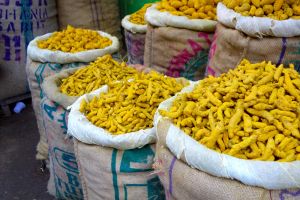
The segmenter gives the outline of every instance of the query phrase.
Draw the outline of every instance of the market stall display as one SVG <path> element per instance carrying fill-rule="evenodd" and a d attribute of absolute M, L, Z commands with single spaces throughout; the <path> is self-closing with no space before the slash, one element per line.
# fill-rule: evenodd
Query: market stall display
<path fill-rule="evenodd" d="M 192 3 L 187 4 L 182 1 L 166 1 L 164 0 L 148 8 L 146 14 L 146 19 L 149 24 L 146 36 L 146 39 L 144 61 L 145 65 L 151 67 L 156 70 L 169 76 L 178 77 L 184 77 L 193 80 L 198 80 L 204 77 L 206 67 L 208 58 L 208 54 L 216 23 L 215 19 L 216 1 L 211 1 L 200 5 L 196 5 L 191 1 Z M 184 11 L 179 11 L 176 9 L 187 9 Z M 175 4 L 175 2 L 179 2 L 180 6 Z M 207 13 L 203 12 L 207 7 Z"/>
<path fill-rule="evenodd" d="M 166 145 L 176 157 L 185 161 L 188 165 L 214 176 L 235 179 L 245 184 L 273 190 L 283 189 L 298 188 L 300 182 L 299 175 L 299 133 L 298 120 L 293 119 L 298 115 L 297 104 L 299 104 L 299 91 L 296 83 L 300 76 L 293 68 L 286 69 L 281 66 L 277 68 L 269 62 L 254 63 L 254 65 L 245 60 L 237 68 L 219 77 L 209 77 L 187 88 L 185 92 L 160 104 L 159 110 L 156 114 L 155 124 L 164 123 L 170 128 L 165 129 Z M 165 119 L 161 116 L 165 116 L 171 120 L 171 126 Z"/>
<path fill-rule="evenodd" d="M 107 38 L 111 41 L 111 45 L 108 46 L 102 49 L 94 49 L 82 51 L 74 53 L 69 52 L 65 52 L 57 50 L 56 51 L 40 48 L 38 46 L 38 41 L 46 41 L 54 37 L 52 36 L 58 34 L 49 33 L 42 36 L 37 37 L 32 41 L 30 43 L 28 47 L 28 55 L 26 69 L 28 81 L 31 92 L 32 98 L 32 102 L 36 117 L 39 131 L 40 135 L 40 141 L 37 147 L 37 154 L 36 158 L 40 160 L 45 160 L 48 156 L 48 150 L 42 116 L 40 105 L 41 99 L 45 96 L 41 86 L 45 77 L 55 74 L 59 72 L 63 69 L 74 68 L 81 66 L 88 62 L 94 61 L 98 57 L 103 55 L 117 52 L 119 47 L 119 43 L 117 38 L 103 32 L 98 32 L 100 36 Z M 66 31 L 70 35 L 64 35 L 65 38 L 73 37 L 73 41 L 80 46 L 83 43 L 88 41 L 81 41 L 82 37 L 77 36 L 77 31 L 80 29 L 69 27 Z M 65 43 L 60 47 L 67 48 L 69 47 L 63 46 L 69 43 Z M 55 47 L 59 48 L 59 42 L 57 42 L 58 46 Z M 55 44 L 49 44 L 54 46 Z"/>
<path fill-rule="evenodd" d="M 59 199 L 69 199 L 67 198 L 83 199 L 83 196 L 81 182 L 79 176 L 79 171 L 74 152 L 73 142 L 73 138 L 67 134 L 68 127 L 67 124 L 69 114 L 68 107 L 74 103 L 78 97 L 93 90 L 97 89 L 103 85 L 115 80 L 121 80 L 127 78 L 134 77 L 137 72 L 135 69 L 127 66 L 123 63 L 119 63 L 113 59 L 111 55 L 106 55 L 100 58 L 86 66 L 80 68 L 63 70 L 57 74 L 47 77 L 45 79 L 42 86 L 45 96 L 42 100 L 41 106 L 48 146 L 49 144 L 50 172 L 50 178 L 48 182 L 48 192 Z"/>
<path fill-rule="evenodd" d="M 168 98 L 181 90 L 187 81 L 173 79 L 154 72 L 146 74 L 140 74 L 133 79 L 112 83 L 79 98 L 72 106 L 69 118 L 68 125 L 70 134 L 76 138 L 75 147 L 75 151 L 81 175 L 84 195 L 86 199 L 109 199 L 113 196 L 118 199 L 128 198 L 133 199 L 147 199 L 151 198 L 164 199 L 164 193 L 156 174 L 153 174 L 152 164 L 155 153 L 155 148 L 152 144 L 156 141 L 155 130 L 153 127 L 153 120 L 154 114 L 160 102 Z"/>
<path fill-rule="evenodd" d="M 127 46 L 128 62 L 130 64 L 143 64 L 144 62 L 144 56 L 145 40 L 147 28 L 147 23 L 144 18 L 146 11 L 151 5 L 152 4 L 145 4 L 141 9 L 134 13 L 130 15 L 125 16 L 122 21 L 122 25 L 124 29 L 126 48 Z"/>
<path fill-rule="evenodd" d="M 0 84 L 6 87 L 0 87 L 0 100 L 13 97 L 27 93 L 29 91 L 26 79 L 25 67 L 26 65 L 26 50 L 29 43 L 35 37 L 49 32 L 56 31 L 58 27 L 57 22 L 57 13 L 55 0 L 47 0 L 45 1 L 29 1 L 25 3 L 20 3 L 20 1 L 3 1 L 0 3 L 1 7 L 0 12 L 0 66 Z M 33 13 L 40 13 L 38 15 Z"/>

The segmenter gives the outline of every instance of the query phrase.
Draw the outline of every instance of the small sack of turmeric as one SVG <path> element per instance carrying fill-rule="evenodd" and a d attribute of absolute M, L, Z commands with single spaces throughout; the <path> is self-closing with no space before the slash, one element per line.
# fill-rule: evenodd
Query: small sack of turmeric
<path fill-rule="evenodd" d="M 120 149 L 131 149 L 140 147 L 155 142 L 156 138 L 153 122 L 154 115 L 160 103 L 166 99 L 174 95 L 182 89 L 189 82 L 165 76 L 153 71 L 147 74 L 141 73 L 132 78 L 125 80 L 110 83 L 91 93 L 81 96 L 71 107 L 68 124 L 69 131 L 74 137 L 83 142 L 91 144 L 95 144 Z"/>

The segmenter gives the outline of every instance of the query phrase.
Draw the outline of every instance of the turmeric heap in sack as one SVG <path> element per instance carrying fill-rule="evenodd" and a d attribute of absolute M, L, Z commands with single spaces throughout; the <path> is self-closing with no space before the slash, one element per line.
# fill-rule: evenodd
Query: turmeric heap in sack
<path fill-rule="evenodd" d="M 107 93 L 101 93 L 99 97 L 95 97 L 89 102 L 83 101 L 81 102 L 80 111 L 85 114 L 88 120 L 97 126 L 108 130 L 110 133 L 115 135 L 133 132 L 153 127 L 153 118 L 157 108 L 160 103 L 174 95 L 183 88 L 183 84 L 179 83 L 173 78 L 165 76 L 153 71 L 148 74 L 140 73 L 142 74 L 137 74 L 133 80 L 127 80 L 119 82 L 109 83 L 108 86 L 109 88 Z"/>
<path fill-rule="evenodd" d="M 233 9 L 237 12 L 240 13 L 245 16 L 268 17 L 277 20 L 285 20 L 290 18 L 295 19 L 300 19 L 300 1 L 298 0 L 223 0 L 223 2 L 228 8 Z"/>
<path fill-rule="evenodd" d="M 101 36 L 97 31 L 95 31 L 87 29 L 75 28 L 69 25 L 68 25 L 67 29 L 60 32 L 55 32 L 48 38 L 44 40 L 41 40 L 37 42 L 38 47 L 42 49 L 47 49 L 53 51 L 59 51 L 73 53 L 89 50 L 96 49 L 103 49 L 109 46 L 113 43 L 112 42 L 109 38 Z"/>
<path fill-rule="evenodd" d="M 166 11 L 174 15 L 181 16 L 185 16 L 191 19 L 200 19 L 217 20 L 216 13 L 216 4 L 222 0 L 162 0 L 161 2 L 157 3 L 157 9 L 163 12 Z"/>
<path fill-rule="evenodd" d="M 153 4 L 145 4 L 141 9 L 134 13 L 130 15 L 129 21 L 132 23 L 140 25 L 146 25 L 145 16 L 145 15 L 147 8 L 148 8 Z"/>
<path fill-rule="evenodd" d="M 237 68 L 219 76 L 221 77 L 209 77 L 204 79 L 196 86 L 192 92 L 183 94 L 176 99 L 170 109 L 170 111 L 160 110 L 161 115 L 169 118 L 187 134 L 203 145 L 218 152 L 245 159 L 268 161 L 277 161 L 286 162 L 300 160 L 300 76 L 291 63 L 290 68 L 285 68 L 281 64 L 278 68 L 270 62 L 264 62 L 252 64 L 247 60 L 243 60 Z"/>
<path fill-rule="evenodd" d="M 135 69 L 126 65 L 124 62 L 120 63 L 113 59 L 111 55 L 104 55 L 106 56 L 99 57 L 96 61 L 91 63 L 87 66 L 83 68 L 79 69 L 72 75 L 62 80 L 62 84 L 60 86 L 60 91 L 65 94 L 69 96 L 79 96 L 97 89 L 106 84 L 113 81 L 120 80 L 133 77 L 139 72 Z"/>

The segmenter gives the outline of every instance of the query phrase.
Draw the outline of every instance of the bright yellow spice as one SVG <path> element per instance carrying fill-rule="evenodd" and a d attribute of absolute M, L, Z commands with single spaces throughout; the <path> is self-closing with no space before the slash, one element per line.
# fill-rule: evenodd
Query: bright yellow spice
<path fill-rule="evenodd" d="M 104 85 L 109 83 L 113 81 L 126 79 L 135 76 L 138 72 L 137 70 L 131 67 L 127 66 L 124 62 L 120 63 L 113 59 L 111 55 L 104 55 L 106 56 L 99 57 L 96 61 L 91 63 L 87 66 L 78 70 L 70 76 L 66 78 L 61 80 L 60 91 L 65 94 L 69 96 L 80 96 L 86 93 L 88 93 L 99 88 Z"/>
<path fill-rule="evenodd" d="M 222 0 L 162 0 L 161 2 L 157 3 L 157 9 L 161 11 L 162 12 L 169 12 L 174 15 L 181 16 L 185 16 L 191 19 L 202 19 L 215 20 L 217 19 L 216 14 L 216 4 Z"/>
<path fill-rule="evenodd" d="M 153 127 L 153 118 L 156 110 L 161 102 L 169 98 L 174 95 L 182 89 L 184 85 L 173 78 L 165 76 L 153 71 L 148 74 L 141 73 L 136 75 L 133 80 L 125 80 L 120 82 L 108 83 L 109 88 L 107 93 L 103 93 L 98 96 L 93 98 L 90 102 L 83 101 L 81 102 L 80 111 L 85 114 L 88 120 L 97 126 L 108 130 L 110 133 L 115 135 L 133 132 Z"/>
<path fill-rule="evenodd" d="M 64 30 L 59 32 L 56 32 L 46 40 L 41 40 L 37 42 L 38 47 L 42 49 L 47 49 L 53 51 L 59 51 L 73 53 L 80 52 L 88 50 L 97 49 L 102 49 L 111 45 L 113 43 L 112 42 L 109 38 L 101 36 L 97 31 L 95 31 L 87 29 L 75 28 L 69 25 L 68 25 L 67 29 Z"/>
<path fill-rule="evenodd" d="M 153 4 L 145 4 L 141 9 L 134 13 L 130 15 L 129 21 L 132 23 L 140 25 L 146 25 L 146 22 L 144 16 L 145 18 L 145 14 L 147 9 L 148 8 Z"/>
<path fill-rule="evenodd" d="M 223 0 L 222 2 L 229 8 L 234 10 L 239 13 L 240 13 L 245 16 L 266 17 L 271 18 L 277 20 L 285 20 L 291 18 L 296 19 L 300 19 L 300 0 Z"/>
<path fill-rule="evenodd" d="M 214 77 L 210 76 L 201 81 L 192 92 L 180 95 L 173 103 L 169 111 L 160 110 L 161 114 L 166 117 L 171 118 L 172 122 L 200 143 L 218 152 L 244 159 L 287 162 L 299 160 L 300 144 L 300 76 L 292 64 L 288 68 L 284 68 L 281 64 L 278 68 L 270 62 L 251 63 L 247 60 L 243 60 L 237 68 L 221 75 L 220 77 Z"/>

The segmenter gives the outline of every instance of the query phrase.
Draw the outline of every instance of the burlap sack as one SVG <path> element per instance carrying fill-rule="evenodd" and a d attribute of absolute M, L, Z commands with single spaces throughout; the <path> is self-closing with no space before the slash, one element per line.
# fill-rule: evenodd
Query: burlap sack
<path fill-rule="evenodd" d="M 286 65 L 289 63 L 294 63 L 296 71 L 300 71 L 300 56 L 299 58 L 300 50 L 300 37 L 281 38 L 273 37 L 265 37 L 261 39 L 248 36 L 241 32 L 224 26 L 218 23 L 215 35 L 215 39 L 212 46 L 210 50 L 210 58 L 208 67 L 207 72 L 209 75 L 218 76 L 223 73 L 228 71 L 230 69 L 235 68 L 239 64 L 241 60 L 245 58 L 253 62 L 260 62 L 264 60 L 269 61 L 278 65 L 282 63 Z"/>
<path fill-rule="evenodd" d="M 143 65 L 144 61 L 144 54 L 145 42 L 147 27 L 147 25 L 140 25 L 134 24 L 129 21 L 130 15 L 127 16 L 122 19 L 122 25 L 124 29 L 126 48 L 127 46 L 128 62 L 130 64 L 139 64 Z"/>
<path fill-rule="evenodd" d="M 198 80 L 203 78 L 205 74 L 205 71 L 208 59 L 208 54 L 213 34 L 204 32 L 194 31 L 186 29 L 175 28 L 171 27 L 156 27 L 149 25 L 148 26 L 146 37 L 144 59 L 144 65 L 148 66 L 156 70 L 169 76 L 176 77 L 184 77 L 190 80 Z"/>
<path fill-rule="evenodd" d="M 48 192 L 52 195 L 59 199 L 77 199 L 75 200 L 83 199 L 83 194 L 81 185 L 79 177 L 79 170 L 74 153 L 73 142 L 73 138 L 67 134 L 67 123 L 69 112 L 62 106 L 53 101 L 46 96 L 42 100 L 41 105 L 48 145 L 49 145 L 50 174 L 50 178 L 48 182 Z"/>
<path fill-rule="evenodd" d="M 0 100 L 18 95 L 23 94 L 29 91 L 26 79 L 25 67 L 26 65 L 26 50 L 29 43 L 34 37 L 40 35 L 57 30 L 57 13 L 55 0 L 35 1 L 8 0 L 8 1 L 0 1 L 0 77 L 0 84 L 2 85 L 0 88 Z"/>
<path fill-rule="evenodd" d="M 37 146 L 37 152 L 36 159 L 40 160 L 44 160 L 48 158 L 48 148 L 47 141 L 45 133 L 45 129 L 42 115 L 42 111 L 40 106 L 41 104 L 41 99 L 46 96 L 42 88 L 42 84 L 45 78 L 49 76 L 60 72 L 61 70 L 71 68 L 76 68 L 86 64 L 84 63 L 71 63 L 67 64 L 49 63 L 44 63 L 36 62 L 28 58 L 27 60 L 26 71 L 32 98 L 32 104 L 35 114 L 37 122 L 40 138 L 39 142 Z"/>
<path fill-rule="evenodd" d="M 71 25 L 75 27 L 86 28 L 105 31 L 119 38 L 121 38 L 120 20 L 119 15 L 118 0 L 75 0 L 77 1 L 71 0 L 57 0 L 58 8 L 58 14 L 59 28 L 62 29 L 66 28 L 67 25 Z"/>
<path fill-rule="evenodd" d="M 165 189 L 167 199 L 176 199 L 180 200 L 182 199 L 217 200 L 239 200 L 243 199 L 248 200 L 295 200 L 300 199 L 300 189 L 290 190 L 267 190 L 257 187 L 248 186 L 234 180 L 216 177 L 196 169 L 192 168 L 186 164 L 186 160 L 182 159 L 178 160 L 168 149 L 166 146 L 166 133 L 171 123 L 159 123 L 157 130 L 158 138 L 155 161 L 154 167 Z"/>
<path fill-rule="evenodd" d="M 80 177 L 83 189 L 84 199 L 89 200 L 101 199 L 110 200 L 128 199 L 132 200 L 153 199 L 161 200 L 165 199 L 164 191 L 158 178 L 153 172 L 152 166 L 155 153 L 155 145 L 147 145 L 140 149 L 124 150 L 126 151 L 95 145 L 89 145 L 81 142 L 75 139 L 74 144 L 75 153 L 80 171 Z"/>

